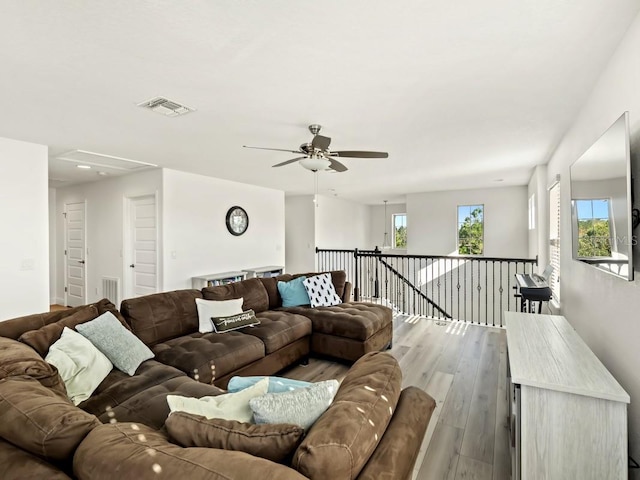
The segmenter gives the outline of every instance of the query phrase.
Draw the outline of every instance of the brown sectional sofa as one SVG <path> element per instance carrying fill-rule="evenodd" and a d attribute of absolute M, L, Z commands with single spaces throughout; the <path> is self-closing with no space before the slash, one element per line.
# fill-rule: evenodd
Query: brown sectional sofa
<path fill-rule="evenodd" d="M 332 271 L 331 276 L 336 292 L 345 302 L 336 306 L 311 308 L 307 306 L 283 308 L 277 285 L 277 281 L 289 281 L 301 275 L 318 275 L 313 273 L 263 278 L 254 278 L 222 286 L 208 287 L 201 290 L 180 290 L 124 300 L 121 305 L 121 312 L 134 333 L 150 347 L 158 361 L 172 366 L 205 383 L 213 382 L 224 389 L 233 375 L 256 375 L 273 374 L 298 361 L 304 361 L 310 353 L 329 356 L 352 362 L 369 352 L 382 350 L 392 344 L 392 311 L 385 306 L 368 303 L 349 302 L 351 289 L 344 271 Z M 253 309 L 261 325 L 223 334 L 198 332 L 198 315 L 195 299 L 220 300 L 236 299 L 242 297 L 244 310 Z"/>
<path fill-rule="evenodd" d="M 0 479 L 46 478 L 133 479 L 181 477 L 190 479 L 245 478 L 285 479 L 326 478 L 326 468 L 334 469 L 331 478 L 368 479 L 376 478 L 409 479 L 435 403 L 425 392 L 412 387 L 400 391 L 401 374 L 396 361 L 387 353 L 369 353 L 355 363 L 340 387 L 334 403 L 310 430 L 286 466 L 240 452 L 196 447 L 184 448 L 172 442 L 164 426 L 169 410 L 165 396 L 172 394 L 194 397 L 217 395 L 224 392 L 211 383 L 213 361 L 217 383 L 224 384 L 234 374 L 273 374 L 285 366 L 304 359 L 313 349 L 316 324 L 322 321 L 310 308 L 280 309 L 275 279 L 256 279 L 222 287 L 164 293 L 123 302 L 124 318 L 107 299 L 94 304 L 96 315 L 108 311 L 128 322 L 133 332 L 150 346 L 157 357 L 143 362 L 132 377 L 114 368 L 89 398 L 75 407 L 66 397 L 66 390 L 56 370 L 32 348 L 17 340 L 23 333 L 62 323 L 83 307 L 0 322 Z M 349 359 L 353 351 L 377 350 L 391 341 L 385 336 L 384 311 L 373 307 L 371 316 L 363 315 L 358 328 L 354 319 L 362 305 L 347 303 L 325 311 L 325 318 L 330 318 L 318 341 L 327 348 L 322 353 Z M 255 308 L 262 325 L 220 335 L 198 333 L 194 299 L 200 295 L 209 299 L 245 298 L 245 308 Z M 9 427 L 26 418 L 46 436 L 40 441 Z M 340 272 L 332 272 L 337 290 L 347 299 L 349 286 Z M 45 397 L 39 409 L 21 408 L 22 397 L 36 402 Z M 340 316 L 355 325 L 341 330 L 331 323 Z M 50 455 L 62 445 L 65 455 Z M 332 350 L 344 338 L 347 346 Z M 31 418 L 36 410 L 41 417 Z M 337 462 L 339 458 L 357 459 Z M 23 389 L 27 394 L 15 397 Z M 74 428 L 77 421 L 84 427 Z"/>

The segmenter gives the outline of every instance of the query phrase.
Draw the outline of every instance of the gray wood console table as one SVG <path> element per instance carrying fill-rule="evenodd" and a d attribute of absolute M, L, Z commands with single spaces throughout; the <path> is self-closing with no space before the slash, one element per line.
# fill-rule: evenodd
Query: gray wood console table
<path fill-rule="evenodd" d="M 509 409 L 511 436 L 512 479 L 583 480 L 628 479 L 627 404 L 631 401 L 629 396 L 574 330 L 564 317 L 512 312 L 505 312 L 508 356 Z"/>

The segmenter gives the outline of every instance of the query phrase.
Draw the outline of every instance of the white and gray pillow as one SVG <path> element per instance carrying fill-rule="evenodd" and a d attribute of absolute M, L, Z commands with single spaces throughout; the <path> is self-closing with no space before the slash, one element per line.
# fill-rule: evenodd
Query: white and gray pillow
<path fill-rule="evenodd" d="M 113 364 L 118 369 L 132 376 L 143 361 L 153 358 L 154 354 L 143 342 L 121 324 L 111 312 L 106 312 L 93 320 L 76 326 L 76 330 L 85 337 L 105 355 Z"/>
<path fill-rule="evenodd" d="M 303 284 L 306 290 L 310 300 L 311 307 L 326 306 L 333 306 L 342 303 L 342 301 L 338 295 L 333 284 L 329 273 L 326 273 L 309 277 L 304 280 Z"/>
<path fill-rule="evenodd" d="M 248 402 L 253 414 L 253 421 L 258 424 L 267 423 L 282 423 L 299 425 L 307 431 L 331 404 L 339 388 L 339 383 L 336 379 L 316 383 L 310 386 L 283 393 L 268 393 L 259 397 L 253 398 Z"/>
<path fill-rule="evenodd" d="M 50 364 L 55 366 L 64 382 L 69 399 L 76 405 L 89 398 L 98 386 L 111 371 L 113 366 L 107 357 L 102 353 L 85 337 L 65 326 L 60 338 L 49 347 L 49 351 L 45 359 Z"/>

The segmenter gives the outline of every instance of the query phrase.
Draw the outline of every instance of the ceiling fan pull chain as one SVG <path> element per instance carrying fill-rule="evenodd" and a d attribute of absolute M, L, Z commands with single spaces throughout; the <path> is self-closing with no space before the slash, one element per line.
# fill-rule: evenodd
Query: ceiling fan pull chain
<path fill-rule="evenodd" d="M 318 172 L 317 170 L 313 172 L 314 174 L 314 202 L 316 209 L 318 206 Z"/>

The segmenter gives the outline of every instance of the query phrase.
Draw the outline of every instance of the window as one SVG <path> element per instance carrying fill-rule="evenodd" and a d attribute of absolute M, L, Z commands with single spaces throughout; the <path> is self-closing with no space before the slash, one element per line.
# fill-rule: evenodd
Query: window
<path fill-rule="evenodd" d="M 457 246 L 458 254 L 465 255 L 482 255 L 484 250 L 483 246 L 484 238 L 484 205 L 463 205 L 458 207 L 457 225 L 458 239 Z"/>
<path fill-rule="evenodd" d="M 608 199 L 584 199 L 580 200 L 574 200 L 574 205 L 577 221 L 578 241 L 577 256 L 581 258 L 590 257 L 611 257 L 611 242 L 610 203 Z"/>
<path fill-rule="evenodd" d="M 404 213 L 402 214 L 393 214 L 393 248 L 402 249 L 407 249 L 407 217 Z"/>
<path fill-rule="evenodd" d="M 550 263 L 553 267 L 553 271 L 549 281 L 552 291 L 552 299 L 558 306 L 560 302 L 560 203 L 560 184 L 559 179 L 549 190 L 549 255 Z"/>

